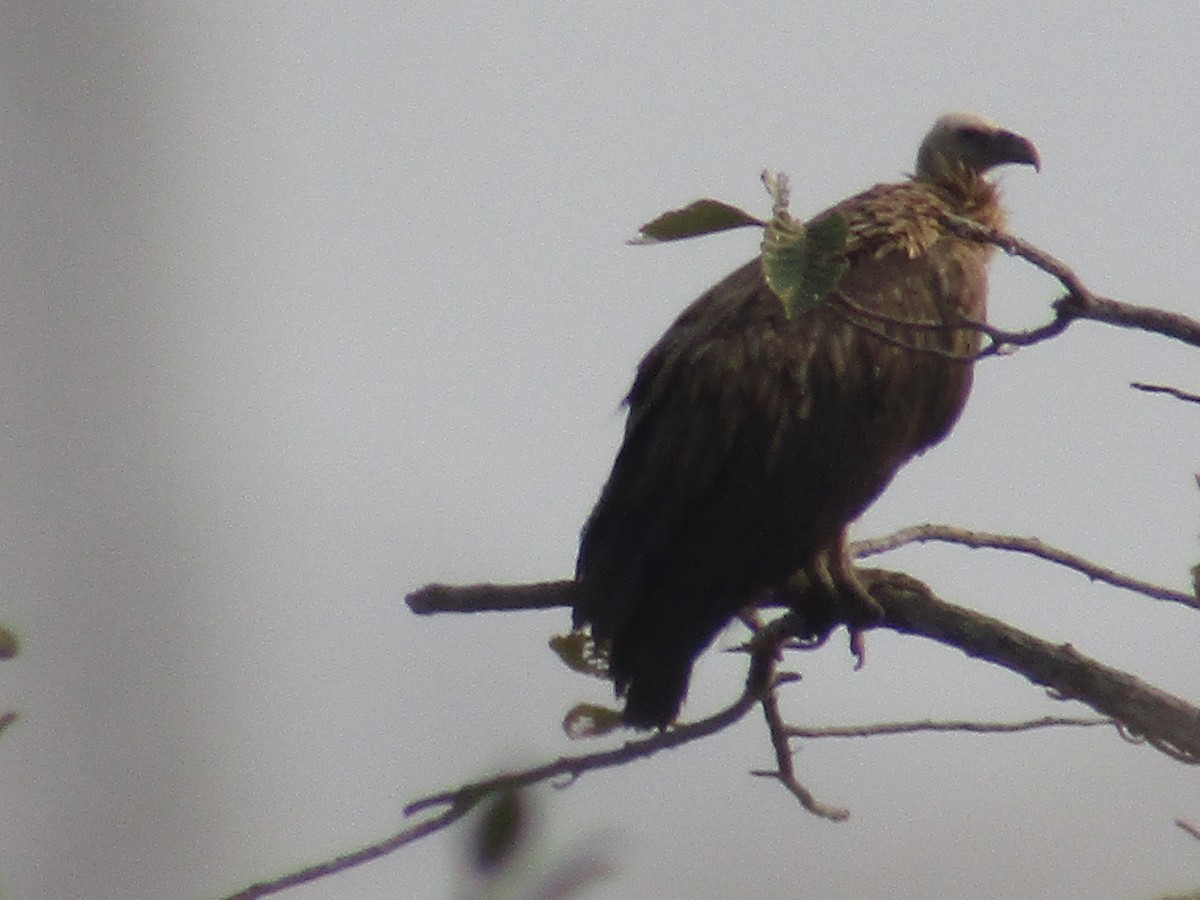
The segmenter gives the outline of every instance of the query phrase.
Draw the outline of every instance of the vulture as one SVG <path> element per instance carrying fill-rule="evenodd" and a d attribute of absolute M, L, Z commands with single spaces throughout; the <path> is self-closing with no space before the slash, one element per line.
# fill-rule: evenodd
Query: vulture
<path fill-rule="evenodd" d="M 847 228 L 844 275 L 823 301 L 792 316 L 764 279 L 761 256 L 733 272 L 685 308 L 641 362 L 626 400 L 628 412 L 623 441 L 606 484 L 582 531 L 575 581 L 574 625 L 589 626 L 597 646 L 606 648 L 615 689 L 625 699 L 622 721 L 633 728 L 666 728 L 679 714 L 695 659 L 739 610 L 773 596 L 788 596 L 816 635 L 844 622 L 854 635 L 883 612 L 854 576 L 846 545 L 847 526 L 882 492 L 904 462 L 942 440 L 960 415 L 969 391 L 980 332 L 966 323 L 984 319 L 990 246 L 958 237 L 944 224 L 947 216 L 965 217 L 998 229 L 1005 222 L 996 187 L 984 174 L 1007 162 L 1041 166 L 1032 142 L 972 113 L 939 117 L 919 147 L 914 174 L 899 183 L 877 184 L 816 216 L 842 215 Z M 796 577 L 810 588 L 786 593 Z"/>

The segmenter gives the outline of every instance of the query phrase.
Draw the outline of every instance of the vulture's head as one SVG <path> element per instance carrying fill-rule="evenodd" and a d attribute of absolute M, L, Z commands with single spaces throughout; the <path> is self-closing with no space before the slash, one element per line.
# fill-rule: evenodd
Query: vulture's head
<path fill-rule="evenodd" d="M 1039 171 L 1040 159 L 1034 144 L 1025 137 L 1004 129 L 984 117 L 968 113 L 949 113 L 940 117 L 922 142 L 917 156 L 916 178 L 926 180 L 939 180 L 963 171 L 979 175 L 996 166 L 1009 163 L 1029 164 Z"/>

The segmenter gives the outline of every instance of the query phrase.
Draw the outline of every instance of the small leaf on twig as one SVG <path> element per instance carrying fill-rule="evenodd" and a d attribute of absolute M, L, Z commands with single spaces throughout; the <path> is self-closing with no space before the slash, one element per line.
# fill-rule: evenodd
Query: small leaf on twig
<path fill-rule="evenodd" d="M 804 313 L 818 305 L 834 290 L 849 267 L 844 254 L 850 230 L 845 219 L 840 213 L 831 213 L 807 227 L 793 218 L 787 209 L 788 183 L 782 174 L 772 179 L 764 172 L 764 181 L 773 201 L 773 216 L 766 226 L 762 249 L 762 269 L 767 285 L 781 300 L 788 318 Z"/>
<path fill-rule="evenodd" d="M 639 228 L 639 236 L 628 242 L 637 245 L 679 240 L 746 226 L 763 226 L 765 222 L 736 207 L 716 200 L 706 198 L 694 202 L 685 207 L 664 213 Z"/>
<path fill-rule="evenodd" d="M 572 739 L 576 739 L 601 736 L 610 733 L 621 725 L 621 713 L 617 710 L 592 703 L 580 703 L 575 706 L 563 717 L 563 731 Z"/>
<path fill-rule="evenodd" d="M 762 270 L 767 285 L 782 302 L 789 319 L 797 310 L 797 296 L 803 287 L 807 265 L 807 232 L 803 225 L 793 220 L 785 212 L 786 217 L 777 215 L 768 223 L 762 246 Z"/>
<path fill-rule="evenodd" d="M 817 305 L 832 293 L 850 266 L 844 255 L 850 228 L 844 217 L 837 212 L 824 217 L 808 226 L 808 249 L 807 268 L 800 298 L 802 304 L 808 304 L 805 308 Z"/>
<path fill-rule="evenodd" d="M 606 680 L 610 679 L 607 656 L 601 649 L 597 647 L 590 634 L 585 629 L 578 629 L 565 635 L 553 635 L 548 642 L 550 647 L 565 665 L 574 671 L 600 678 Z"/>

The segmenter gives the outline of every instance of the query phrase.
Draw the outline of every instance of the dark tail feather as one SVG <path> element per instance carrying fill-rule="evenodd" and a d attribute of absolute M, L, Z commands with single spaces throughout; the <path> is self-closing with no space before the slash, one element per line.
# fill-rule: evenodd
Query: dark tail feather
<path fill-rule="evenodd" d="M 692 666 L 690 658 L 674 662 L 668 666 L 660 661 L 653 672 L 633 674 L 629 679 L 626 692 L 626 704 L 621 718 L 626 724 L 639 729 L 664 728 L 677 717 L 686 694 Z"/>
<path fill-rule="evenodd" d="M 618 692 L 625 696 L 626 704 L 622 718 L 625 723 L 636 728 L 665 728 L 677 717 L 686 695 L 694 660 L 711 639 L 712 635 L 683 635 L 668 626 L 656 628 L 635 619 L 613 639 L 610 667 Z"/>

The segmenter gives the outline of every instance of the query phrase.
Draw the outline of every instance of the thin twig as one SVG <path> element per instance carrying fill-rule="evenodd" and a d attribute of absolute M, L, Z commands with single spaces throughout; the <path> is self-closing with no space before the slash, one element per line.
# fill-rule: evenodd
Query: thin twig
<path fill-rule="evenodd" d="M 763 686 L 754 679 L 762 677 L 760 660 L 756 671 L 754 664 L 744 692 L 729 706 L 709 717 L 677 726 L 647 738 L 628 742 L 617 748 L 589 754 L 562 757 L 548 764 L 484 779 L 426 796 L 410 803 L 403 809 L 406 816 L 441 807 L 446 807 L 435 816 L 367 847 L 269 881 L 256 884 L 230 896 L 224 900 L 252 900 L 369 862 L 454 823 L 497 790 L 520 788 L 565 777 L 569 783 L 584 773 L 617 766 L 706 737 L 731 725 L 742 718 L 758 701 Z"/>
<path fill-rule="evenodd" d="M 966 239 L 995 245 L 1008 254 L 1023 259 L 1056 278 L 1068 293 L 1054 303 L 1056 320 L 1048 325 L 1024 334 L 1024 339 L 1004 341 L 1008 343 L 1025 345 L 1057 335 L 1073 320 L 1084 319 L 1156 333 L 1200 348 L 1200 322 L 1178 313 L 1130 304 L 1096 295 L 1088 289 L 1079 276 L 1061 260 L 1023 240 L 1000 230 L 983 225 L 969 218 L 948 214 L 943 217 L 944 224 L 957 235 Z"/>
<path fill-rule="evenodd" d="M 1200 403 L 1200 394 L 1191 393 L 1171 386 L 1150 384 L 1139 382 L 1133 382 L 1130 386 L 1135 389 L 1150 393 L 1159 393 L 1166 394 L 1181 400 L 1196 403 Z"/>
<path fill-rule="evenodd" d="M 959 648 L 969 655 L 1009 669 L 1054 692 L 1060 698 L 1082 701 L 1098 712 L 1119 721 L 1133 735 L 1178 760 L 1194 764 L 1200 761 L 1200 708 L 1124 672 L 1087 657 L 1069 644 L 1054 644 L 978 612 L 953 605 L 935 597 L 927 586 L 904 573 L 860 568 L 857 574 L 886 612 L 882 627 L 931 639 Z"/>
<path fill-rule="evenodd" d="M 774 685 L 762 698 L 761 702 L 768 727 L 771 742 L 775 755 L 777 768 L 773 770 L 756 770 L 751 773 L 756 776 L 773 778 L 785 786 L 799 801 L 804 809 L 814 814 L 832 821 L 843 821 L 849 818 L 850 812 L 846 809 L 827 805 L 818 800 L 797 778 L 791 749 L 788 742 L 788 727 L 783 720 Z"/>
<path fill-rule="evenodd" d="M 980 356 L 976 352 L 961 353 L 937 347 L 923 346 L 890 334 L 883 328 L 858 317 L 860 311 L 867 312 L 863 307 L 851 300 L 841 290 L 835 290 L 830 297 L 838 302 L 827 303 L 828 308 L 836 312 L 851 325 L 875 337 L 883 342 L 911 352 L 922 353 L 961 363 L 971 363 Z M 946 323 L 938 324 L 914 320 L 908 321 L 886 316 L 870 314 L 869 317 L 891 322 L 900 326 L 920 330 L 962 330 L 975 327 L 969 324 L 953 325 Z"/>
<path fill-rule="evenodd" d="M 924 720 L 905 722 L 876 723 L 857 726 L 833 726 L 815 727 L 787 726 L 787 736 L 811 739 L 832 738 L 853 738 L 926 732 L 1011 733 L 1051 727 L 1088 727 L 1104 725 L 1117 726 L 1116 721 L 1110 718 L 1086 717 L 1046 717 L 1036 719 L 1008 722 L 984 722 L 965 720 Z"/>
<path fill-rule="evenodd" d="M 947 213 L 942 217 L 946 226 L 958 236 L 975 242 L 993 244 L 1008 254 L 1022 258 L 1056 278 L 1070 294 L 1080 297 L 1090 297 L 1091 293 L 1072 269 L 1056 257 L 1019 238 L 993 227 L 987 226 L 967 217 Z"/>
<path fill-rule="evenodd" d="M 1185 820 L 1176 818 L 1175 825 L 1190 835 L 1200 841 L 1200 828 L 1192 824 Z"/>
<path fill-rule="evenodd" d="M 1028 330 L 1012 331 L 999 328 L 984 321 L 964 318 L 967 323 L 987 337 L 989 342 L 974 355 L 976 359 L 997 355 L 1004 355 L 1019 347 L 1029 346 L 1052 338 L 1063 332 L 1072 321 L 1072 317 L 1057 314 L 1049 323 Z"/>
<path fill-rule="evenodd" d="M 764 673 L 769 685 L 760 698 L 776 760 L 776 770 L 752 770 L 751 775 L 772 778 L 778 781 L 797 798 L 806 811 L 832 821 L 843 821 L 849 817 L 849 810 L 824 804 L 798 780 L 787 735 L 787 726 L 783 719 L 778 700 L 778 688 L 785 683 L 799 680 L 800 676 L 793 673 L 777 673 L 777 664 L 780 657 L 779 649 L 787 642 L 797 623 L 795 613 L 784 614 L 764 626 L 756 611 L 750 610 L 739 616 L 753 634 L 746 647 L 769 667 Z"/>
<path fill-rule="evenodd" d="M 1200 600 L 1194 595 L 1174 590 L 1122 574 L 1064 550 L 1048 545 L 1036 538 L 1012 536 L 964 529 L 951 526 L 928 523 L 904 528 L 885 536 L 853 542 L 850 549 L 856 558 L 863 558 L 892 550 L 913 543 L 937 541 L 957 544 L 974 548 L 986 548 L 1025 553 L 1077 571 L 1091 579 L 1145 595 L 1154 599 L 1177 603 L 1200 610 Z"/>
<path fill-rule="evenodd" d="M 406 816 L 434 807 L 468 801 L 475 803 L 497 790 L 520 788 L 542 782 L 565 777 L 570 783 L 584 773 L 621 765 L 636 759 L 646 758 L 665 750 L 675 748 L 715 733 L 740 720 L 756 703 L 759 693 L 748 685 L 742 695 L 730 705 L 712 716 L 689 723 L 681 724 L 647 738 L 629 741 L 617 748 L 586 754 L 561 757 L 550 763 L 520 771 L 507 773 L 423 797 L 408 804 L 403 810 Z"/>
<path fill-rule="evenodd" d="M 479 800 L 469 803 L 451 804 L 443 812 L 409 828 L 403 830 L 384 840 L 361 849 L 287 874 L 271 881 L 260 882 L 228 896 L 223 900 L 254 900 L 335 874 L 384 856 L 406 845 L 443 829 L 465 816 Z"/>
<path fill-rule="evenodd" d="M 872 569 L 857 569 L 857 574 L 883 608 L 886 617 L 876 626 L 931 639 L 1004 667 L 1054 691 L 1060 696 L 1084 702 L 1098 712 L 1122 722 L 1133 735 L 1147 737 L 1147 742 L 1160 749 L 1175 748 L 1187 762 L 1200 759 L 1200 709 L 1131 675 L 1084 656 L 1069 646 L 1047 642 L 981 613 L 951 604 L 935 596 L 927 586 L 903 573 Z M 498 590 L 512 597 L 506 608 L 519 609 L 522 596 L 541 600 L 543 585 L 513 585 Z M 554 582 L 561 591 L 566 605 L 570 605 L 574 582 Z M 450 602 L 447 608 L 459 613 L 467 611 L 462 603 Z"/>
<path fill-rule="evenodd" d="M 836 289 L 829 295 L 852 313 L 865 319 L 916 331 L 953 331 L 973 329 L 977 327 L 973 321 L 962 324 L 953 324 L 942 321 L 919 319 L 912 319 L 901 316 L 896 316 L 877 310 L 870 309 L 853 300 L 842 290 Z M 912 349 L 921 349 L 914 346 Z"/>
<path fill-rule="evenodd" d="M 367 847 L 266 882 L 257 883 L 224 899 L 229 900 L 252 900 L 372 861 L 457 821 L 493 793 L 564 778 L 569 785 L 583 773 L 620 766 L 709 736 L 741 720 L 777 682 L 773 663 L 788 633 L 768 626 L 751 651 L 751 661 L 744 691 L 732 704 L 710 716 L 690 723 L 680 724 L 646 738 L 630 741 L 614 749 L 560 758 L 548 764 L 491 777 L 416 799 L 403 809 L 408 816 L 445 806 L 439 814 Z M 491 609 L 515 609 L 528 602 L 538 607 L 549 593 L 569 594 L 573 582 L 550 582 L 521 586 L 519 591 L 494 585 L 476 586 L 460 589 L 439 585 L 416 593 L 418 606 L 432 597 L 446 603 L 449 608 L 464 611 L 463 598 L 486 598 Z M 825 816 L 827 809 L 814 799 L 811 811 Z M 438 611 L 427 605 L 425 612 Z"/>

